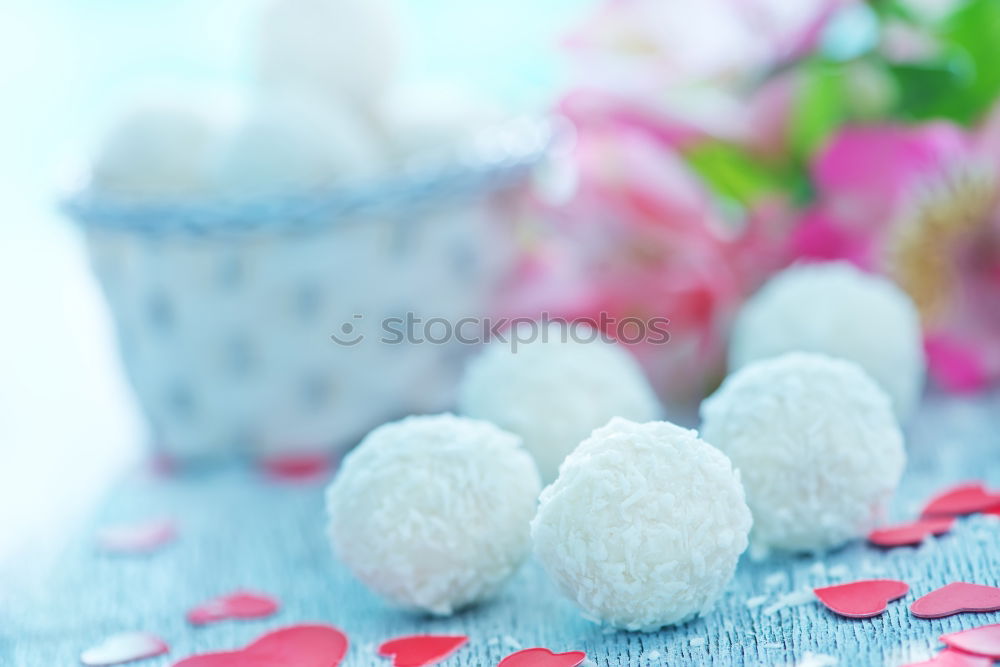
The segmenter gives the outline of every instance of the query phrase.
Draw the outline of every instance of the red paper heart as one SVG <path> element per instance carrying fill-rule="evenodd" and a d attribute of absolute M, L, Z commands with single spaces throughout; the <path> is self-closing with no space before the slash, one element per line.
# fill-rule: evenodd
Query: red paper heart
<path fill-rule="evenodd" d="M 989 657 L 995 660 L 1000 659 L 1000 624 L 994 624 L 950 634 L 944 635 L 939 639 L 952 648 L 969 653 Z"/>
<path fill-rule="evenodd" d="M 347 652 L 349 644 L 347 637 L 335 627 L 316 624 L 312 625 L 304 624 L 284 628 L 265 634 L 243 649 L 234 651 L 210 653 L 192 656 L 175 663 L 174 667 L 337 667 Z"/>
<path fill-rule="evenodd" d="M 814 589 L 814 593 L 827 608 L 840 615 L 851 618 L 868 618 L 876 616 L 885 611 L 889 602 L 905 596 L 910 587 L 904 582 L 893 580 L 865 580 L 850 583 Z"/>
<path fill-rule="evenodd" d="M 990 586 L 959 582 L 955 582 L 933 591 L 915 601 L 910 608 L 912 613 L 916 616 L 929 619 L 940 618 L 964 612 L 987 612 L 1000 610 L 1000 588 Z"/>
<path fill-rule="evenodd" d="M 201 625 L 216 621 L 235 619 L 250 619 L 266 617 L 276 612 L 279 607 L 278 602 L 272 597 L 258 593 L 239 591 L 231 594 L 212 599 L 202 603 L 188 611 L 187 618 L 190 623 L 197 625 Z"/>
<path fill-rule="evenodd" d="M 154 551 L 174 540 L 177 534 L 176 524 L 173 520 L 166 518 L 158 518 L 137 523 L 116 525 L 103 528 L 98 534 L 98 543 L 100 548 L 106 552 L 126 554 L 146 554 Z"/>
<path fill-rule="evenodd" d="M 80 657 L 81 662 L 88 666 L 99 666 L 116 665 L 132 661 L 161 655 L 169 651 L 168 645 L 159 637 L 150 633 L 142 632 L 127 632 L 110 636 L 97 645 L 84 651 Z"/>
<path fill-rule="evenodd" d="M 981 656 L 974 655 L 951 649 L 945 649 L 926 661 L 906 665 L 903 667 L 992 667 L 993 663 L 992 659 Z"/>
<path fill-rule="evenodd" d="M 927 536 L 944 534 L 951 530 L 955 521 L 954 517 L 936 517 L 920 519 L 916 521 L 888 526 L 878 529 L 869 534 L 868 539 L 872 544 L 886 548 L 920 544 Z"/>
<path fill-rule="evenodd" d="M 514 653 L 506 657 L 499 663 L 498 667 L 578 667 L 586 658 L 586 654 L 581 651 L 574 651 L 556 654 L 545 648 L 528 648 Z"/>
<path fill-rule="evenodd" d="M 385 642 L 377 648 L 380 656 L 393 658 L 393 667 L 418 667 L 434 664 L 445 658 L 467 642 L 468 638 L 464 636 L 443 636 L 421 635 L 401 637 Z"/>
<path fill-rule="evenodd" d="M 988 491 L 979 483 L 970 483 L 951 488 L 933 497 L 924 508 L 921 517 L 938 516 L 958 516 L 1000 508 L 1000 493 L 995 493 Z"/>
<path fill-rule="evenodd" d="M 333 468 L 330 456 L 322 453 L 284 454 L 274 456 L 261 460 L 260 464 L 263 470 L 270 478 L 281 481 L 302 483 L 316 481 L 322 481 L 328 477 Z"/>

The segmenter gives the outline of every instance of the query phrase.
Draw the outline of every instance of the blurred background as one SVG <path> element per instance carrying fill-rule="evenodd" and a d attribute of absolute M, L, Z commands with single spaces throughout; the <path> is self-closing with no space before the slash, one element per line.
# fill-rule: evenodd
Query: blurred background
<path fill-rule="evenodd" d="M 138 3 L 5 0 L 0 28 L 0 85 L 6 100 L 0 113 L 0 180 L 4 194 L 0 230 L 0 297 L 4 345 L 0 349 L 0 510 L 0 556 L 10 556 L 70 516 L 83 516 L 105 484 L 140 455 L 149 437 L 119 360 L 111 316 L 90 270 L 81 232 L 57 208 L 58 197 L 74 182 L 102 139 L 102 134 L 141 97 L 161 90 L 233 94 L 253 79 L 252 39 L 265 3 L 252 0 L 202 2 L 145 0 Z M 560 0 L 546 3 L 434 0 L 396 3 L 407 54 L 399 76 L 407 81 L 462 86 L 509 110 L 540 110 L 546 106 L 562 69 L 555 47 L 556 34 L 585 0 Z"/>
<path fill-rule="evenodd" d="M 724 374 L 728 331 L 741 304 L 773 273 L 795 262 L 842 260 L 898 283 L 919 310 L 934 391 L 984 392 L 1000 377 L 1000 64 L 1000 5 L 993 0 L 721 0 L 685 3 L 650 0 L 420 0 L 154 1 L 127 3 L 5 0 L 0 32 L 0 171 L 4 208 L 0 223 L 0 561 L 27 549 L 91 507 L 114 476 L 152 450 L 179 461 L 230 455 L 264 458 L 340 451 L 383 418 L 446 407 L 467 350 L 417 344 L 388 349 L 373 340 L 379 322 L 408 313 L 453 321 L 465 316 L 670 319 L 670 342 L 630 344 L 668 408 L 683 411 L 710 391 Z M 357 348 L 330 340 L 336 333 L 368 336 Z"/>

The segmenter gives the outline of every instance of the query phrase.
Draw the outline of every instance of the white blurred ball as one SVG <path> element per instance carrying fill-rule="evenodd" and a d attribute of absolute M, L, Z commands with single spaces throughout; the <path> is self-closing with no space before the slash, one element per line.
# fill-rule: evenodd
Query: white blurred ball
<path fill-rule="evenodd" d="M 140 103 L 121 117 L 112 127 L 103 140 L 93 160 L 90 186 L 98 193 L 118 197 L 144 199 L 198 198 L 207 192 L 209 164 L 224 131 L 222 120 L 208 108 L 185 102 L 148 100 Z"/>
<path fill-rule="evenodd" d="M 538 513 L 532 523 L 534 551 L 561 591 L 578 605 L 588 618 L 628 630 L 652 631 L 666 625 L 684 622 L 711 609 L 732 577 L 740 554 L 746 549 L 751 519 L 738 474 L 724 454 L 697 437 L 697 433 L 663 421 L 640 424 L 615 418 L 596 431 L 567 458 L 556 481 L 542 492 Z"/>
<path fill-rule="evenodd" d="M 702 437 L 728 454 L 741 474 L 754 519 L 753 540 L 756 547 L 815 552 L 837 547 L 849 540 L 868 534 L 883 518 L 902 475 L 906 459 L 902 435 L 886 394 L 856 363 L 815 354 L 791 353 L 750 364 L 727 378 L 717 392 L 702 403 Z"/>
<path fill-rule="evenodd" d="M 488 423 L 446 415 L 411 417 L 375 428 L 346 458 L 327 492 L 329 534 L 335 553 L 357 577 L 373 591 L 401 607 L 445 615 L 493 595 L 527 555 L 530 543 L 529 528 L 541 482 L 529 455 L 520 447 L 520 439 Z"/>
<path fill-rule="evenodd" d="M 303 192 L 337 185 L 347 181 L 369 179 L 381 170 L 383 161 L 377 142 L 358 114 L 347 108 L 324 104 L 309 95 L 296 94 L 280 96 L 264 101 L 254 108 L 221 149 L 212 174 L 213 188 L 226 195 L 262 195 Z"/>
<path fill-rule="evenodd" d="M 845 262 L 796 265 L 783 271 L 768 281 L 743 307 L 734 325 L 729 352 L 730 369 L 735 371 L 753 361 L 796 350 L 831 355 L 856 362 L 889 393 L 897 416 L 903 421 L 912 414 L 921 396 L 925 374 L 925 364 L 919 315 L 911 299 L 888 279 L 866 273 Z"/>
<path fill-rule="evenodd" d="M 591 328 L 581 325 L 568 328 L 553 324 L 547 328 L 539 327 L 537 336 L 529 342 L 519 343 L 513 353 L 510 342 L 495 341 L 467 368 L 458 392 L 459 411 L 465 415 L 490 421 L 522 437 L 526 448 L 534 457 L 544 482 L 555 479 L 563 459 L 596 428 L 615 416 L 642 422 L 660 418 L 661 409 L 655 394 L 635 359 L 622 347 L 604 340 Z M 528 326 L 522 326 L 518 333 L 528 332 Z"/>
<path fill-rule="evenodd" d="M 470 150 L 478 135 L 500 123 L 505 118 L 499 109 L 459 87 L 442 84 L 427 84 L 419 86 L 394 86 L 378 102 L 375 109 L 375 118 L 397 162 L 426 159 L 456 159 L 466 150 Z"/>
<path fill-rule="evenodd" d="M 258 76 L 262 84 L 269 89 L 304 88 L 336 103 L 354 104 L 369 104 L 384 90 L 396 72 L 400 50 L 398 28 L 391 1 L 383 0 L 275 0 L 264 13 L 260 24 L 256 51 Z"/>

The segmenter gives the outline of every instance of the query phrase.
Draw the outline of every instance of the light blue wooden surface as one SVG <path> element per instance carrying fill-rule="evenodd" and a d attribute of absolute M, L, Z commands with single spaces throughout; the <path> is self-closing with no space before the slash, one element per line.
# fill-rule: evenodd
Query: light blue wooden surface
<path fill-rule="evenodd" d="M 857 543 L 823 558 L 785 557 L 758 562 L 743 561 L 731 589 L 712 614 L 684 626 L 651 634 L 609 633 L 579 617 L 572 605 L 558 596 L 535 562 L 528 562 L 497 600 L 448 619 L 428 619 L 389 609 L 358 584 L 331 557 L 323 533 L 322 484 L 293 486 L 265 481 L 249 469 L 229 469 L 160 481 L 138 473 L 116 488 L 100 514 L 56 562 L 38 587 L 19 586 L 18 566 L 0 574 L 7 590 L 0 607 L 0 665 L 43 667 L 76 665 L 81 650 L 109 634 L 125 630 L 148 630 L 162 635 L 172 647 L 171 655 L 134 664 L 159 667 L 196 652 L 239 647 L 269 629 L 306 620 L 334 623 L 348 633 L 353 644 L 346 665 L 386 665 L 373 651 L 378 642 L 399 635 L 415 633 L 465 633 L 470 643 L 442 664 L 447 667 L 495 665 L 512 644 L 586 651 L 595 665 L 794 664 L 811 653 L 836 657 L 842 666 L 895 665 L 930 655 L 941 633 L 1000 621 L 1000 613 L 967 614 L 939 620 L 920 620 L 909 615 L 907 607 L 917 597 L 953 580 L 1000 585 L 1000 521 L 984 517 L 963 519 L 952 534 L 921 547 L 882 551 Z M 951 483 L 976 478 L 1000 485 L 1000 395 L 972 400 L 930 399 L 910 429 L 910 464 L 894 510 L 897 519 L 912 517 L 927 496 Z M 835 617 L 813 601 L 775 611 L 769 608 L 786 592 L 865 577 L 892 577 L 910 582 L 911 593 L 882 616 L 867 621 Z M 163 515 L 176 516 L 182 532 L 177 542 L 151 557 L 112 557 L 94 552 L 92 537 L 96 525 Z M 203 628 L 190 628 L 183 619 L 186 609 L 203 599 L 246 586 L 277 595 L 285 605 L 279 615 L 260 621 L 222 623 Z M 747 599 L 766 596 L 761 605 L 749 608 Z"/>

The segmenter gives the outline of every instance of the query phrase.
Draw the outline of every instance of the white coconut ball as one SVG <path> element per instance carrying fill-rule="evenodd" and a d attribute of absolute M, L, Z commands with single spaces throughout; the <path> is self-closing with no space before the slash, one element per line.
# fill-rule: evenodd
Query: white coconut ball
<path fill-rule="evenodd" d="M 590 327 L 578 324 L 566 328 L 557 324 L 533 329 L 527 323 L 517 328 L 506 341 L 496 340 L 467 368 L 458 391 L 459 412 L 469 416 L 487 420 L 522 437 L 526 448 L 534 458 L 545 482 L 555 479 L 563 459 L 593 430 L 616 416 L 643 422 L 659 418 L 661 411 L 657 398 L 635 359 L 622 347 L 604 339 Z M 529 341 L 518 343 L 515 350 L 511 340 Z M 537 331 L 532 340 L 526 332 Z"/>
<path fill-rule="evenodd" d="M 815 354 L 793 353 L 753 363 L 727 378 L 717 392 L 702 403 L 702 436 L 726 453 L 740 471 L 754 517 L 753 545 L 795 551 L 820 552 L 865 535 L 881 521 L 903 473 L 905 462 L 903 439 L 887 395 L 856 363 Z"/>
<path fill-rule="evenodd" d="M 349 108 L 323 104 L 312 95 L 288 94 L 262 101 L 251 110 L 241 125 L 222 147 L 212 173 L 212 185 L 217 191 L 229 196 L 291 194 L 332 187 L 348 182 L 371 178 L 382 170 L 383 162 L 377 142 L 358 114 Z"/>
<path fill-rule="evenodd" d="M 690 619 L 711 609 L 732 577 L 739 557 L 747 547 L 751 518 L 739 477 L 724 454 L 697 437 L 697 433 L 666 422 L 637 423 L 617 418 L 595 431 L 567 458 L 556 481 L 542 492 L 538 512 L 531 525 L 535 553 L 560 590 L 580 607 L 586 617 L 628 630 L 650 631 Z"/>
<path fill-rule="evenodd" d="M 796 350 L 831 355 L 856 362 L 889 394 L 898 417 L 903 421 L 912 414 L 921 394 L 926 372 L 919 315 L 911 299 L 888 279 L 862 272 L 845 261 L 794 266 L 779 273 L 765 284 L 743 307 L 734 324 L 729 352 L 730 370 L 739 369 L 751 362 Z"/>
<path fill-rule="evenodd" d="M 464 152 L 471 151 L 477 137 L 503 121 L 504 116 L 497 107 L 457 86 L 440 83 L 429 83 L 418 86 L 393 86 L 378 102 L 375 109 L 375 118 L 396 161 L 405 164 L 427 160 L 455 160 L 463 156 Z"/>
<path fill-rule="evenodd" d="M 369 104 L 383 91 L 395 74 L 399 58 L 400 46 L 399 28 L 391 3 L 386 0 L 275 0 L 263 14 L 257 35 L 256 56 L 258 77 L 265 89 L 303 88 L 338 103 Z"/>
<path fill-rule="evenodd" d="M 521 562 L 530 548 L 529 524 L 535 510 L 540 481 L 530 456 L 521 448 L 519 438 L 488 423 L 446 414 L 411 417 L 375 428 L 346 458 L 327 492 L 330 538 L 336 555 L 370 589 L 398 606 L 444 615 L 493 595 Z"/>
<path fill-rule="evenodd" d="M 199 197 L 207 192 L 209 164 L 224 131 L 222 121 L 211 110 L 192 103 L 176 101 L 144 100 L 127 112 L 114 124 L 101 143 L 93 160 L 90 184 L 96 194 L 114 197 L 157 200 Z"/>

